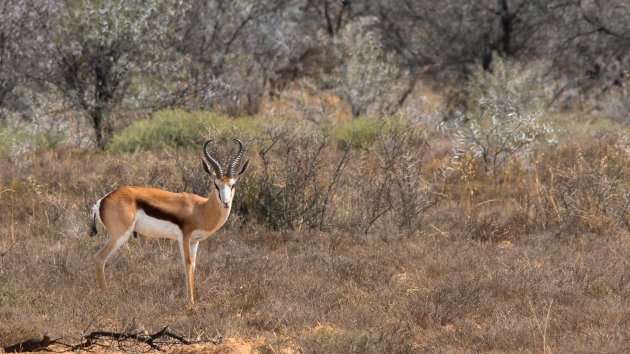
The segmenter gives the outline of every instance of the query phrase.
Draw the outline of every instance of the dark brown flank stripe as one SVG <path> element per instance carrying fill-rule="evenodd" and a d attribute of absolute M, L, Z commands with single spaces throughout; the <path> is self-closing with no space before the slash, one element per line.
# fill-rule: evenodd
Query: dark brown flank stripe
<path fill-rule="evenodd" d="M 147 215 L 157 219 L 164 220 L 171 222 L 177 225 L 182 231 L 184 224 L 184 220 L 183 220 L 172 214 L 159 208 L 154 206 L 143 200 L 138 199 L 136 202 L 138 209 L 142 209 Z"/>

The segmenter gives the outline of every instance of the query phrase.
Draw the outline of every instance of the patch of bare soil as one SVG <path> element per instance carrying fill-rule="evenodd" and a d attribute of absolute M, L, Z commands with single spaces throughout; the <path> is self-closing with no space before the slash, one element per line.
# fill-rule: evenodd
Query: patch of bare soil
<path fill-rule="evenodd" d="M 239 338 L 227 338 L 221 344 L 206 343 L 202 343 L 175 347 L 168 351 L 172 353 L 185 354 L 199 353 L 226 354 L 242 354 L 258 352 L 257 347 L 264 345 L 263 340 L 251 340 Z"/>

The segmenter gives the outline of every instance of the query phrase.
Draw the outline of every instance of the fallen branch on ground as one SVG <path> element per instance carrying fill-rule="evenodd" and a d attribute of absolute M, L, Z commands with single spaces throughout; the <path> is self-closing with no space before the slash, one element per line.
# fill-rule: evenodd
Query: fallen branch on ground
<path fill-rule="evenodd" d="M 100 345 L 98 340 L 105 339 L 112 339 L 116 341 L 119 346 L 125 345 L 126 340 L 148 345 L 151 349 L 160 350 L 162 345 L 167 345 L 182 344 L 187 345 L 204 342 L 206 341 L 191 341 L 186 339 L 182 336 L 171 332 L 167 326 L 155 333 L 150 335 L 140 332 L 124 332 L 102 331 L 94 331 L 84 336 L 79 344 L 72 345 L 61 342 L 60 339 L 51 340 L 47 333 L 45 333 L 42 340 L 36 340 L 32 339 L 2 348 L 6 353 L 17 352 L 26 352 L 42 350 L 49 350 L 48 347 L 54 344 L 65 346 L 66 350 L 73 351 L 82 350 L 97 344 Z M 210 342 L 217 344 L 214 339 Z"/>
<path fill-rule="evenodd" d="M 4 352 L 10 353 L 15 352 L 28 352 L 40 350 L 46 348 L 50 345 L 56 343 L 56 340 L 51 340 L 48 334 L 44 333 L 42 340 L 30 339 L 22 342 L 7 346 L 3 348 Z"/>

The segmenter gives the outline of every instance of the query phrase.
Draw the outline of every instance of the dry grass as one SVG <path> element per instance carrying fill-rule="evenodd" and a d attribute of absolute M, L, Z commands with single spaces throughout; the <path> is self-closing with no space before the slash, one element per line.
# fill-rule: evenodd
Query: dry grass
<path fill-rule="evenodd" d="M 173 150 L 114 155 L 90 151 L 40 150 L 4 160 L 0 180 L 0 346 L 50 332 L 51 336 L 77 337 L 96 329 L 146 328 L 150 333 L 165 326 L 191 337 L 262 337 L 265 344 L 257 348 L 264 353 L 288 348 L 300 348 L 305 352 L 561 352 L 624 351 L 630 341 L 630 302 L 628 185 L 630 176 L 628 155 L 616 147 L 615 140 L 565 142 L 556 149 L 537 152 L 538 162 L 530 165 L 510 164 L 500 179 L 482 175 L 475 164 L 440 182 L 437 171 L 445 157 L 440 141 L 421 134 L 395 139 L 387 134 L 370 149 L 353 151 L 336 181 L 333 177 L 345 152 L 326 144 L 311 177 L 295 187 L 313 206 L 284 225 L 273 224 L 257 199 L 263 193 L 279 193 L 273 186 L 286 186 L 288 169 L 308 165 L 290 165 L 319 147 L 306 142 L 290 150 L 283 144 L 268 152 L 267 168 L 257 152 L 264 146 L 264 138 L 249 149 L 256 165 L 237 193 L 239 215 L 233 215 L 225 228 L 201 244 L 196 275 L 198 303 L 192 312 L 185 309 L 185 294 L 176 245 L 168 240 L 131 239 L 108 263 L 106 270 L 112 293 L 101 295 L 94 279 L 92 257 L 105 240 L 102 232 L 95 238 L 88 237 L 88 207 L 117 184 L 150 184 L 173 190 L 203 192 L 207 184 L 199 166 L 199 151 Z M 387 153 L 401 141 L 420 150 L 399 161 L 387 160 Z M 392 180 L 392 186 L 379 200 L 373 198 L 381 180 Z M 369 217 L 387 208 L 383 216 L 374 222 Z M 321 201 L 326 201 L 328 209 L 321 215 Z M 415 199 L 403 199 L 403 194 L 415 193 Z M 266 177 L 270 189 L 259 188 Z M 286 151 L 298 151 L 294 161 Z M 402 202 L 419 209 L 403 209 Z"/>

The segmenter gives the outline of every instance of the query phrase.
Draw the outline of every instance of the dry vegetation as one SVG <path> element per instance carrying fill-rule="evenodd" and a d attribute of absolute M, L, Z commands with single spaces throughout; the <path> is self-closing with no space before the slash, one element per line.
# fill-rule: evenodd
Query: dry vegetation
<path fill-rule="evenodd" d="M 2 157 L 0 219 L 0 345 L 6 346 L 48 331 L 53 339 L 62 336 L 78 342 L 81 336 L 97 329 L 158 331 L 165 326 L 190 338 L 236 337 L 255 339 L 261 353 L 295 348 L 305 352 L 562 352 L 623 351 L 630 342 L 629 212 L 630 157 L 619 132 L 573 133 L 553 147 L 538 146 L 528 159 L 512 158 L 498 174 L 485 174 L 483 162 L 469 154 L 453 172 L 445 173 L 451 157 L 447 137 L 408 121 L 376 123 L 368 138 L 363 133 L 349 134 L 362 144 L 338 138 L 333 129 L 306 127 L 286 123 L 260 127 L 248 137 L 248 155 L 255 161 L 252 171 L 239 186 L 234 213 L 225 227 L 201 245 L 197 273 L 198 306 L 186 311 L 177 247 L 171 240 L 132 239 L 108 263 L 106 272 L 113 291 L 107 295 L 100 294 L 93 275 L 92 257 L 104 241 L 102 232 L 94 238 L 88 236 L 88 210 L 91 203 L 116 186 L 125 184 L 152 185 L 172 190 L 204 193 L 208 182 L 199 167 L 199 148 L 163 148 L 124 154 L 56 148 L 35 150 Z M 215 133 L 222 140 L 236 133 L 226 130 Z"/>
<path fill-rule="evenodd" d="M 320 353 L 373 352 L 620 352 L 629 349 L 630 251 L 630 3 L 626 0 L 553 2 L 548 0 L 344 1 L 322 0 L 79 0 L 0 0 L 0 348 L 47 333 L 74 345 L 113 331 L 146 340 L 166 327 L 194 341 L 220 338 L 267 353 L 289 350 Z M 202 245 L 196 273 L 197 306 L 187 309 L 177 247 L 171 241 L 132 238 L 106 265 L 111 294 L 102 295 L 96 285 L 92 259 L 106 236 L 88 237 L 88 210 L 102 195 L 123 184 L 145 185 L 206 195 L 210 182 L 200 166 L 201 142 L 210 137 L 232 148 L 234 136 L 245 140 L 252 166 L 239 184 L 230 222 Z M 230 151 L 218 149 L 223 162 Z M 114 343 L 110 349 L 130 349 Z"/>

